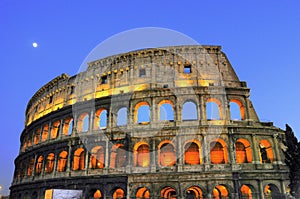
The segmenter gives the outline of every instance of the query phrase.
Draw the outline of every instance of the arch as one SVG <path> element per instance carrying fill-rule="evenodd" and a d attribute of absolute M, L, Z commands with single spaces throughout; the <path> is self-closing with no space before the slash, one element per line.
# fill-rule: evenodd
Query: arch
<path fill-rule="evenodd" d="M 236 163 L 240 164 L 243 163 L 251 163 L 252 161 L 252 153 L 250 143 L 245 139 L 240 138 L 240 139 L 237 140 L 235 144 L 236 154 Z"/>
<path fill-rule="evenodd" d="M 59 131 L 60 125 L 60 121 L 58 120 L 54 122 L 53 122 L 51 130 L 51 139 L 53 139 L 57 138 Z"/>
<path fill-rule="evenodd" d="M 272 146 L 270 142 L 267 140 L 260 140 L 259 144 L 260 154 L 260 159 L 261 163 L 270 163 L 274 161 L 274 155 L 272 150 Z"/>
<path fill-rule="evenodd" d="M 117 188 L 113 193 L 113 199 L 125 199 L 125 193 L 123 189 L 119 188 Z"/>
<path fill-rule="evenodd" d="M 97 110 L 95 114 L 94 125 L 94 129 L 97 130 L 102 129 L 106 129 L 107 127 L 107 115 L 108 113 L 106 109 L 102 108 L 101 108 Z"/>
<path fill-rule="evenodd" d="M 70 118 L 66 118 L 64 121 L 63 132 L 64 135 L 70 135 L 68 136 L 72 135 L 74 121 L 72 117 L 68 117 Z"/>
<path fill-rule="evenodd" d="M 38 199 L 38 195 L 36 191 L 34 191 L 31 195 L 31 199 Z"/>
<path fill-rule="evenodd" d="M 68 152 L 66 151 L 62 151 L 59 155 L 57 170 L 60 172 L 62 172 L 66 171 L 67 162 L 68 156 Z"/>
<path fill-rule="evenodd" d="M 134 166 L 143 167 L 148 167 L 150 163 L 150 158 L 149 145 L 145 142 L 140 142 L 136 144 L 134 148 Z"/>
<path fill-rule="evenodd" d="M 206 103 L 206 112 L 207 120 L 221 120 L 222 116 L 222 106 L 219 100 L 214 98 L 209 98 Z"/>
<path fill-rule="evenodd" d="M 150 194 L 149 190 L 145 187 L 142 187 L 138 189 L 136 193 L 136 199 L 150 199 Z"/>
<path fill-rule="evenodd" d="M 44 159 L 42 155 L 38 157 L 35 170 L 35 172 L 38 176 L 40 174 L 42 170 L 43 162 Z"/>
<path fill-rule="evenodd" d="M 31 176 L 33 172 L 34 167 L 34 163 L 35 159 L 33 158 L 31 158 L 29 162 L 29 165 L 27 171 L 27 176 Z"/>
<path fill-rule="evenodd" d="M 223 199 L 223 198 L 225 199 L 229 198 L 228 193 L 228 192 L 227 188 L 223 185 L 218 185 L 214 187 L 213 192 L 213 198 L 216 199 Z"/>
<path fill-rule="evenodd" d="M 201 154 L 200 143 L 195 141 L 190 141 L 186 143 L 184 147 L 185 149 L 184 158 L 185 164 L 195 165 L 197 164 L 201 164 Z"/>
<path fill-rule="evenodd" d="M 46 141 L 48 138 L 49 125 L 47 124 L 46 123 L 43 127 L 42 136 L 42 141 Z"/>
<path fill-rule="evenodd" d="M 230 112 L 231 120 L 244 120 L 245 118 L 245 112 L 244 107 L 240 101 L 236 99 L 232 99 L 229 104 L 230 106 Z"/>
<path fill-rule="evenodd" d="M 102 199 L 102 194 L 100 190 L 99 189 L 95 191 L 93 195 L 93 198 L 96 199 Z"/>
<path fill-rule="evenodd" d="M 83 148 L 79 148 L 74 152 L 73 163 L 73 170 L 75 171 L 80 170 L 84 170 L 85 168 L 85 152 Z"/>
<path fill-rule="evenodd" d="M 54 160 L 55 158 L 54 153 L 49 153 L 46 160 L 45 168 L 45 172 L 48 173 L 52 173 L 54 166 Z"/>
<path fill-rule="evenodd" d="M 160 192 L 160 197 L 163 199 L 177 199 L 177 193 L 175 189 L 173 187 L 167 186 L 168 187 L 164 187 Z"/>
<path fill-rule="evenodd" d="M 140 102 L 135 106 L 134 113 L 134 122 L 140 124 L 146 124 L 150 123 L 150 105 L 146 102 Z"/>
<path fill-rule="evenodd" d="M 117 126 L 125 126 L 127 123 L 127 108 L 125 107 L 123 107 L 119 109 L 117 113 Z"/>
<path fill-rule="evenodd" d="M 279 190 L 277 186 L 273 184 L 267 184 L 264 189 L 264 192 L 266 199 L 279 199 L 283 198 L 283 197 Z"/>
<path fill-rule="evenodd" d="M 182 119 L 183 121 L 188 120 L 197 120 L 198 118 L 198 113 L 196 103 L 195 103 L 192 101 L 187 101 L 183 104 L 182 109 Z"/>
<path fill-rule="evenodd" d="M 172 142 L 167 140 L 162 142 L 161 142 L 158 149 L 158 162 L 160 166 L 174 166 L 176 163 L 176 155 L 175 148 Z"/>
<path fill-rule="evenodd" d="M 158 109 L 159 119 L 162 121 L 174 121 L 174 107 L 173 103 L 169 100 L 162 100 L 158 105 Z"/>
<path fill-rule="evenodd" d="M 78 132 L 87 132 L 89 129 L 89 114 L 87 113 L 82 113 L 79 117 L 77 123 L 77 128 Z"/>
<path fill-rule="evenodd" d="M 104 168 L 105 164 L 105 155 L 104 148 L 101 146 L 95 146 L 91 151 L 92 155 L 91 153 L 90 160 L 90 168 L 95 169 L 100 169 Z"/>
<path fill-rule="evenodd" d="M 120 168 L 125 166 L 126 164 L 126 151 L 123 144 L 116 144 L 112 146 L 112 148 L 110 160 L 110 168 Z"/>
<path fill-rule="evenodd" d="M 34 143 L 35 145 L 39 143 L 40 141 L 40 135 L 41 129 L 39 128 L 35 130 L 34 137 Z"/>
<path fill-rule="evenodd" d="M 200 187 L 196 186 L 193 186 L 189 187 L 186 191 L 186 199 L 203 199 L 203 193 Z"/>
<path fill-rule="evenodd" d="M 227 164 L 228 162 L 228 154 L 226 144 L 223 140 L 219 139 L 216 140 L 211 142 L 210 145 L 210 155 L 211 163 L 214 164 Z"/>
<path fill-rule="evenodd" d="M 250 186 L 243 184 L 245 185 L 242 185 L 240 189 L 241 197 L 241 198 L 246 199 L 252 199 L 254 198 L 253 191 L 250 187 Z"/>

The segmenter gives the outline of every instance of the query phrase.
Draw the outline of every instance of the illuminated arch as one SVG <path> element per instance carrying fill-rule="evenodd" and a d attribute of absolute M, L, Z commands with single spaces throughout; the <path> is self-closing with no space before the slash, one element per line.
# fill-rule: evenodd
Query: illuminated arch
<path fill-rule="evenodd" d="M 42 141 L 46 141 L 48 138 L 49 125 L 47 124 L 46 123 L 43 127 L 42 136 Z"/>
<path fill-rule="evenodd" d="M 227 164 L 228 162 L 228 153 L 227 149 L 226 144 L 222 139 L 218 139 L 216 140 L 211 142 L 210 145 L 210 155 L 211 163 L 214 164 Z"/>
<path fill-rule="evenodd" d="M 186 143 L 184 147 L 185 151 L 184 156 L 185 164 L 196 165 L 196 164 L 200 164 L 202 163 L 201 154 L 201 146 L 199 142 L 195 140 L 194 140 Z"/>
<path fill-rule="evenodd" d="M 45 168 L 45 172 L 48 173 L 52 173 L 52 172 L 54 168 L 54 163 L 55 157 L 54 153 L 49 153 L 51 154 L 48 154 L 46 161 Z"/>
<path fill-rule="evenodd" d="M 160 166 L 174 166 L 176 163 L 176 153 L 174 145 L 171 141 L 167 140 L 162 142 L 161 142 L 158 147 L 158 162 Z"/>
<path fill-rule="evenodd" d="M 145 142 L 140 142 L 136 144 L 134 148 L 134 166 L 143 167 L 148 167 L 150 163 L 150 158 L 149 145 Z"/>
<path fill-rule="evenodd" d="M 135 106 L 134 113 L 134 123 L 142 124 L 146 124 L 150 123 L 150 105 L 146 102 L 140 102 Z"/>
<path fill-rule="evenodd" d="M 249 187 L 251 186 L 246 185 L 242 185 L 240 189 L 240 192 L 243 199 L 253 199 L 254 197 L 253 193 L 253 189 L 251 188 Z"/>
<path fill-rule="evenodd" d="M 163 199 L 176 199 L 177 197 L 177 193 L 175 189 L 173 187 L 167 186 L 168 187 L 164 187 L 160 192 L 160 197 Z"/>
<path fill-rule="evenodd" d="M 251 163 L 252 161 L 252 153 L 250 143 L 245 139 L 238 139 L 235 144 L 236 152 L 236 163 L 240 164 L 243 163 Z"/>
<path fill-rule="evenodd" d="M 236 99 L 231 99 L 229 105 L 230 103 L 230 110 L 231 120 L 244 120 L 245 118 L 245 110 L 243 105 L 240 101 Z"/>
<path fill-rule="evenodd" d="M 34 167 L 34 163 L 35 159 L 33 158 L 31 158 L 29 162 L 29 165 L 27 171 L 27 176 L 31 176 L 33 172 Z"/>
<path fill-rule="evenodd" d="M 90 160 L 90 167 L 93 169 L 100 169 L 104 168 L 105 164 L 104 165 L 105 159 L 105 155 L 104 148 L 101 146 L 98 146 L 94 147 L 91 151 L 92 155 L 91 153 Z"/>
<path fill-rule="evenodd" d="M 221 185 L 218 185 L 214 187 L 213 192 L 213 198 L 216 199 L 220 199 L 227 198 L 229 197 L 227 188 L 225 186 Z"/>
<path fill-rule="evenodd" d="M 100 190 L 99 189 L 95 191 L 93 195 L 93 198 L 96 199 L 102 199 L 102 194 Z"/>
<path fill-rule="evenodd" d="M 74 122 L 72 117 L 68 117 L 70 118 L 66 118 L 64 121 L 63 130 L 63 134 L 66 135 L 70 135 L 68 136 L 72 135 L 73 127 Z"/>
<path fill-rule="evenodd" d="M 158 110 L 159 110 L 158 112 L 159 120 L 166 121 L 164 120 L 170 121 L 174 121 L 174 107 L 173 103 L 169 100 L 162 100 L 158 105 Z"/>
<path fill-rule="evenodd" d="M 123 107 L 119 109 L 117 115 L 117 126 L 123 126 L 127 124 L 127 108 L 125 107 Z"/>
<path fill-rule="evenodd" d="M 60 125 L 60 121 L 58 120 L 54 122 L 51 129 L 51 139 L 53 139 L 57 138 L 57 137 L 59 133 Z"/>
<path fill-rule="evenodd" d="M 126 166 L 126 151 L 123 144 L 116 144 L 112 146 L 112 149 L 110 159 L 110 168 L 120 168 Z"/>
<path fill-rule="evenodd" d="M 68 152 L 66 151 L 62 151 L 59 155 L 57 170 L 57 171 L 62 172 L 66 171 L 67 162 L 68 156 Z"/>
<path fill-rule="evenodd" d="M 143 188 L 139 188 L 136 193 L 136 199 L 150 199 L 150 194 L 149 190 L 145 187 L 141 187 Z"/>
<path fill-rule="evenodd" d="M 34 134 L 34 143 L 35 145 L 39 143 L 40 141 L 40 135 L 41 129 L 39 128 L 37 129 L 36 130 Z"/>
<path fill-rule="evenodd" d="M 186 191 L 186 199 L 203 199 L 203 193 L 200 187 L 196 186 L 193 186 L 189 187 Z"/>
<path fill-rule="evenodd" d="M 282 197 L 282 195 L 281 195 L 279 190 L 277 186 L 273 184 L 267 184 L 264 189 L 264 193 L 266 198 L 271 199 L 281 199 Z"/>
<path fill-rule="evenodd" d="M 84 170 L 85 166 L 85 152 L 83 148 L 79 148 L 74 152 L 73 163 L 73 170 L 75 171 L 80 170 Z"/>
<path fill-rule="evenodd" d="M 260 158 L 260 162 L 263 163 L 270 163 L 274 161 L 274 155 L 272 150 L 272 146 L 270 142 L 267 140 L 260 140 L 259 144 Z"/>
<path fill-rule="evenodd" d="M 182 118 L 183 122 L 185 120 L 197 120 L 198 118 L 197 108 L 196 103 L 195 103 L 192 101 L 187 101 L 183 104 L 182 109 Z"/>
<path fill-rule="evenodd" d="M 213 98 L 209 98 L 206 103 L 206 112 L 207 120 L 221 120 L 223 118 L 222 115 L 222 106 L 221 102 L 217 99 Z"/>
<path fill-rule="evenodd" d="M 123 189 L 119 188 L 115 190 L 113 194 L 113 199 L 125 199 L 125 193 Z"/>
<path fill-rule="evenodd" d="M 35 171 L 35 172 L 37 175 L 41 174 L 42 170 L 43 162 L 44 159 L 43 156 L 39 156 L 37 160 Z"/>
<path fill-rule="evenodd" d="M 107 110 L 103 108 L 101 108 L 97 110 L 95 114 L 94 125 L 94 129 L 96 130 L 100 129 L 104 129 L 107 128 Z"/>
<path fill-rule="evenodd" d="M 82 113 L 79 117 L 77 123 L 77 128 L 78 132 L 87 132 L 89 129 L 89 114 L 87 113 Z"/>

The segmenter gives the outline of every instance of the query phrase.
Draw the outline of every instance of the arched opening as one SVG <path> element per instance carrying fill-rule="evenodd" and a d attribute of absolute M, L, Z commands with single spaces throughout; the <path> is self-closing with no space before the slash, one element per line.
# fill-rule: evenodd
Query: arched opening
<path fill-rule="evenodd" d="M 184 103 L 182 109 L 182 119 L 183 121 L 188 120 L 196 120 L 198 119 L 197 112 L 197 107 L 195 103 L 190 101 L 188 101 Z"/>
<path fill-rule="evenodd" d="M 216 99 L 210 98 L 206 103 L 206 112 L 207 120 L 220 120 L 222 118 L 221 111 L 221 103 Z"/>
<path fill-rule="evenodd" d="M 58 120 L 54 122 L 51 129 L 51 139 L 53 139 L 57 138 L 58 134 L 59 134 L 60 122 L 59 120 Z"/>
<path fill-rule="evenodd" d="M 250 187 L 246 185 L 242 185 L 240 189 L 241 194 L 242 198 L 243 199 L 253 199 L 253 191 Z"/>
<path fill-rule="evenodd" d="M 32 146 L 32 135 L 30 135 L 28 136 L 27 145 L 28 147 Z"/>
<path fill-rule="evenodd" d="M 141 142 L 143 143 L 138 143 L 134 148 L 134 166 L 143 167 L 148 167 L 150 163 L 150 158 L 149 147 L 147 143 Z"/>
<path fill-rule="evenodd" d="M 250 145 L 248 141 L 244 139 L 238 139 L 236 143 L 235 142 L 236 154 L 236 163 L 240 164 L 243 163 L 251 163 L 252 161 L 252 154 Z"/>
<path fill-rule="evenodd" d="M 186 199 L 203 199 L 203 194 L 201 189 L 197 186 L 191 186 L 193 187 L 189 187 L 186 191 Z"/>
<path fill-rule="evenodd" d="M 72 117 L 68 117 L 70 118 L 65 119 L 63 129 L 63 134 L 66 135 L 70 135 L 68 136 L 72 135 L 73 128 L 73 124 L 74 122 Z"/>
<path fill-rule="evenodd" d="M 38 160 L 37 160 L 35 172 L 37 175 L 41 174 L 43 163 L 43 158 L 44 160 L 43 156 L 39 156 Z"/>
<path fill-rule="evenodd" d="M 245 118 L 244 108 L 242 104 L 239 100 L 233 99 L 235 100 L 231 100 L 229 104 L 230 106 L 230 112 L 231 120 L 244 120 Z"/>
<path fill-rule="evenodd" d="M 125 193 L 123 189 L 119 188 L 115 190 L 113 194 L 113 199 L 125 199 Z"/>
<path fill-rule="evenodd" d="M 62 151 L 59 155 L 57 170 L 60 172 L 62 172 L 66 171 L 67 160 L 68 156 L 68 152 L 66 151 Z"/>
<path fill-rule="evenodd" d="M 163 199 L 177 199 L 177 194 L 175 189 L 171 187 L 166 187 L 162 189 L 160 193 L 160 197 Z"/>
<path fill-rule="evenodd" d="M 274 157 L 272 149 L 272 146 L 268 140 L 260 140 L 259 144 L 260 154 L 260 159 L 261 163 L 270 163 L 274 161 Z"/>
<path fill-rule="evenodd" d="M 54 166 L 54 160 L 55 158 L 54 153 L 49 153 L 51 154 L 48 154 L 45 166 L 45 172 L 48 173 L 52 173 Z"/>
<path fill-rule="evenodd" d="M 213 190 L 213 198 L 216 199 L 226 199 L 230 198 L 228 196 L 228 191 L 225 186 L 221 185 L 217 185 Z"/>
<path fill-rule="evenodd" d="M 214 141 L 210 143 L 210 150 L 211 148 L 210 155 L 211 163 L 214 164 L 227 164 L 228 162 L 228 158 L 227 149 L 224 141 L 219 139 L 216 141 Z"/>
<path fill-rule="evenodd" d="M 105 155 L 104 150 L 102 146 L 98 146 L 94 147 L 91 151 L 92 155 L 91 153 L 90 160 L 91 168 L 94 169 L 100 169 L 104 168 Z"/>
<path fill-rule="evenodd" d="M 97 130 L 102 129 L 106 129 L 107 127 L 107 110 L 103 108 L 101 108 L 97 110 L 95 114 L 94 125 L 94 129 Z"/>
<path fill-rule="evenodd" d="M 37 192 L 33 192 L 31 195 L 31 199 L 38 199 L 38 195 Z"/>
<path fill-rule="evenodd" d="M 175 149 L 173 145 L 170 141 L 165 141 L 160 144 L 159 151 L 159 161 L 158 161 L 161 166 L 174 166 L 176 163 L 176 154 Z"/>
<path fill-rule="evenodd" d="M 110 168 L 120 168 L 125 166 L 126 164 L 126 150 L 124 149 L 124 145 L 120 144 L 117 144 L 112 147 L 110 162 Z"/>
<path fill-rule="evenodd" d="M 27 176 L 31 176 L 33 172 L 34 167 L 34 163 L 35 159 L 33 158 L 31 158 L 29 162 L 29 165 L 27 171 Z"/>
<path fill-rule="evenodd" d="M 134 119 L 135 123 L 142 124 L 146 124 L 150 123 L 150 107 L 148 103 L 146 102 L 142 102 L 138 103 L 135 107 L 134 114 Z"/>
<path fill-rule="evenodd" d="M 49 125 L 47 124 L 45 124 L 43 128 L 42 137 L 42 141 L 46 141 L 48 139 L 48 135 Z"/>
<path fill-rule="evenodd" d="M 79 148 L 74 152 L 73 163 L 73 170 L 75 171 L 80 170 L 84 170 L 85 168 L 85 162 L 84 158 L 85 160 L 84 156 L 85 158 L 85 153 L 83 148 Z"/>
<path fill-rule="evenodd" d="M 84 113 L 80 115 L 78 119 L 77 126 L 77 130 L 80 132 L 87 132 L 89 129 L 89 117 L 88 113 Z"/>
<path fill-rule="evenodd" d="M 277 186 L 273 184 L 267 184 L 264 189 L 264 192 L 266 199 L 280 199 L 285 197 L 281 195 L 279 190 Z"/>
<path fill-rule="evenodd" d="M 34 136 L 34 143 L 35 145 L 39 143 L 40 141 L 40 133 L 41 131 L 39 127 L 38 129 L 36 129 Z"/>
<path fill-rule="evenodd" d="M 145 187 L 141 187 L 143 188 L 139 188 L 136 193 L 136 199 L 150 199 L 150 194 L 149 190 Z"/>
<path fill-rule="evenodd" d="M 159 117 L 161 121 L 174 121 L 174 107 L 173 103 L 169 100 L 164 100 L 160 102 L 158 106 L 159 108 Z"/>
<path fill-rule="evenodd" d="M 198 144 L 194 142 L 188 142 L 185 146 L 185 152 L 184 156 L 185 164 L 196 165 L 201 163 L 200 148 Z"/>
<path fill-rule="evenodd" d="M 102 199 L 102 194 L 100 190 L 96 190 L 93 195 L 93 198 L 96 199 Z"/>
<path fill-rule="evenodd" d="M 125 126 L 127 123 L 127 109 L 128 108 L 124 107 L 120 109 L 119 108 L 117 115 L 117 126 Z"/>

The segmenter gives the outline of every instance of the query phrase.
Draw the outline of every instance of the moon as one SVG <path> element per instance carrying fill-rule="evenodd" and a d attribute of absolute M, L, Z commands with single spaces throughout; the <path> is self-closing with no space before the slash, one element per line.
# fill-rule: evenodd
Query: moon
<path fill-rule="evenodd" d="M 33 45 L 32 46 L 35 48 L 39 47 L 37 46 L 39 45 L 35 42 L 31 44 Z"/>

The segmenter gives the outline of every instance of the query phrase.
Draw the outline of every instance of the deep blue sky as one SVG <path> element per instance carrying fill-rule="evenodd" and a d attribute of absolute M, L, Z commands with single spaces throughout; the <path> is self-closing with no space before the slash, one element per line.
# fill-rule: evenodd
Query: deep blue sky
<path fill-rule="evenodd" d="M 251 89 L 251 99 L 259 116 L 262 121 L 273 121 L 276 126 L 284 128 L 285 123 L 291 124 L 299 139 L 300 135 L 300 127 L 299 120 L 300 106 L 297 101 L 300 96 L 299 90 L 300 54 L 300 2 L 296 0 L 284 2 L 275 0 L 255 1 L 201 1 L 197 0 L 189 1 L 138 1 L 134 0 L 126 1 L 119 1 L 113 0 L 104 2 L 97 0 L 84 1 L 58 0 L 45 1 L 31 0 L 22 1 L 10 0 L 0 0 L 0 61 L 2 73 L 0 80 L 1 92 L 1 102 L 0 177 L 0 183 L 3 187 L 2 194 L 7 194 L 12 178 L 14 166 L 13 162 L 18 153 L 20 143 L 19 136 L 24 126 L 24 113 L 28 101 L 35 92 L 46 83 L 61 73 L 75 74 L 87 54 L 98 44 L 114 34 L 134 28 L 147 27 L 160 27 L 172 29 L 183 33 L 203 44 L 222 45 L 224 51 L 227 55 L 240 79 L 246 81 Z M 39 48 L 31 47 L 34 41 L 38 42 Z"/>

